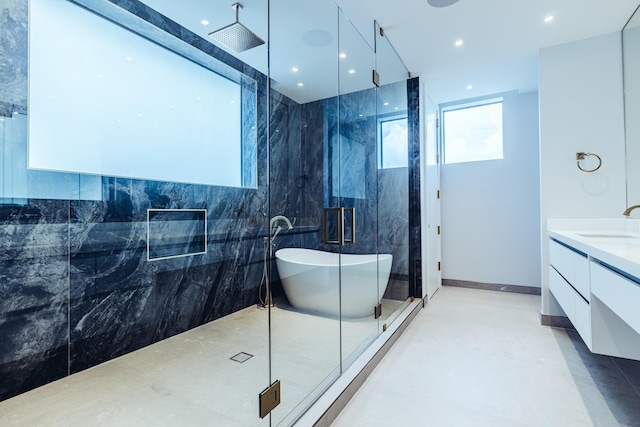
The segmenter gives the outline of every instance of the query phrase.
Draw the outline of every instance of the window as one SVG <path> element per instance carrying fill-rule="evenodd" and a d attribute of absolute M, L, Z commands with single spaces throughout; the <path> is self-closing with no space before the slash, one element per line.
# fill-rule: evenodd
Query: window
<path fill-rule="evenodd" d="M 448 164 L 499 159 L 503 157 L 502 100 L 493 100 L 480 104 L 459 106 L 454 106 L 443 109 L 443 139 L 444 163 Z"/>
<path fill-rule="evenodd" d="M 379 122 L 380 126 L 379 130 L 380 134 L 379 165 L 381 169 L 391 168 L 408 167 L 408 140 L 407 117 L 382 120 Z"/>
<path fill-rule="evenodd" d="M 30 4 L 29 113 L 28 167 L 32 169 L 194 184 L 256 188 L 256 83 L 201 51 L 179 44 L 175 51 L 159 36 L 153 41 L 68 1 L 33 0 Z M 152 34 L 141 25 L 141 34 Z"/>

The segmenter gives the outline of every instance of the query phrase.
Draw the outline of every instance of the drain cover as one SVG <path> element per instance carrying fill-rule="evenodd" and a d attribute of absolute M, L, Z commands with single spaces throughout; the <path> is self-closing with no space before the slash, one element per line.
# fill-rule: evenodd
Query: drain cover
<path fill-rule="evenodd" d="M 239 363 L 243 363 L 253 357 L 254 356 L 245 352 L 241 352 L 231 357 L 230 359 Z"/>

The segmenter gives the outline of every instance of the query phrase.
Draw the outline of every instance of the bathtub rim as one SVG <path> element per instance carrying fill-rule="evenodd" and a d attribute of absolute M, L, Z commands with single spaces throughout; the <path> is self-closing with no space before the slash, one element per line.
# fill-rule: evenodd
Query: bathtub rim
<path fill-rule="evenodd" d="M 361 265 L 370 263 L 393 260 L 393 255 L 385 253 L 377 254 L 343 254 L 315 249 L 303 248 L 280 248 L 275 253 L 275 258 L 285 262 L 300 265 L 326 267 L 351 266 Z M 308 262 L 302 262 L 298 260 L 282 256 L 281 252 L 285 253 L 297 251 L 301 253 L 317 253 L 326 254 L 332 258 L 339 259 L 339 257 L 346 257 L 344 261 L 327 263 L 320 263 L 314 260 L 305 260 Z M 364 258 L 358 262 L 354 260 L 358 258 Z"/>

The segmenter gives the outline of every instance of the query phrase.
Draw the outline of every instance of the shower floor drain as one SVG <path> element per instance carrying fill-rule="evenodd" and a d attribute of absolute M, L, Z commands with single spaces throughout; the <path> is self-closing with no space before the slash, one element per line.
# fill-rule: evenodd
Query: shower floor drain
<path fill-rule="evenodd" d="M 254 356 L 245 352 L 241 352 L 231 357 L 230 359 L 239 363 L 243 363 L 253 357 Z"/>

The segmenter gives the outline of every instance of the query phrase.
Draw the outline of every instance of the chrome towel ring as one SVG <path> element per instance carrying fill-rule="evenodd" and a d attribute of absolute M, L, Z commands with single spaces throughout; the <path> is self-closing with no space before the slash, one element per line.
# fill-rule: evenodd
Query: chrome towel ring
<path fill-rule="evenodd" d="M 576 152 L 577 165 L 580 170 L 584 172 L 594 172 L 598 170 L 602 165 L 602 160 L 600 156 L 594 153 L 584 152 L 578 152 L 577 154 Z M 598 164 L 595 168 L 591 169 L 586 169 L 581 166 L 580 162 L 581 160 L 585 160 L 587 156 L 593 156 L 597 158 L 598 160 Z"/>

